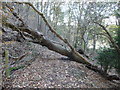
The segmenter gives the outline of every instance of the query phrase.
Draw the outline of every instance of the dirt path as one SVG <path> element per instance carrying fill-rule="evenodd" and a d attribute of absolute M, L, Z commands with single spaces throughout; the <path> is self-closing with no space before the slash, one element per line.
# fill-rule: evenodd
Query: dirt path
<path fill-rule="evenodd" d="M 88 69 L 83 65 L 75 62 L 73 61 L 65 60 L 61 60 L 57 58 L 65 57 L 54 52 L 50 51 L 46 49 L 42 51 L 45 52 L 42 55 L 42 57 L 38 57 L 31 65 L 26 68 L 19 70 L 14 72 L 12 76 L 13 77 L 13 81 L 12 83 L 13 87 L 23 87 L 36 88 L 34 87 L 41 88 L 64 88 L 62 87 L 69 88 L 74 88 L 78 87 L 83 88 L 110 88 L 114 86 L 114 84 L 106 80 L 96 73 Z"/>

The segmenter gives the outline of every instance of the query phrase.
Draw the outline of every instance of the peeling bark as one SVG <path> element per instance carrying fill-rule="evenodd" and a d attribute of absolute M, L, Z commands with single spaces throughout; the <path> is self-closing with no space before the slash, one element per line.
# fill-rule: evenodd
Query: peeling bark
<path fill-rule="evenodd" d="M 108 79 L 109 79 L 109 75 L 107 74 L 96 66 L 92 65 L 87 58 L 84 57 L 71 46 L 67 40 L 63 38 L 58 34 L 55 31 L 50 25 L 46 19 L 43 15 L 42 13 L 41 13 L 37 10 L 36 9 L 33 5 L 29 3 L 24 3 L 27 4 L 30 6 L 42 17 L 46 24 L 49 28 L 52 33 L 53 33 L 61 40 L 66 44 L 67 44 L 70 49 L 71 49 L 70 51 L 61 47 L 60 47 L 44 37 L 43 34 L 40 33 L 40 32 L 33 30 L 24 24 L 24 21 L 19 17 L 18 16 L 16 13 L 15 15 L 12 9 L 11 12 L 13 15 L 14 16 L 23 23 L 23 26 L 22 27 L 16 26 L 13 24 L 6 21 L 5 20 L 2 24 L 6 27 L 9 27 L 10 28 L 14 31 L 20 32 L 22 33 L 22 37 L 26 40 L 31 42 L 39 44 L 46 47 L 51 50 L 63 55 L 69 57 L 73 60 L 79 63 L 85 64 L 88 68 L 100 73 L 102 75 Z M 120 78 L 117 78 L 117 80 L 119 79 L 120 81 Z M 28 36 L 32 36 L 32 38 L 30 37 Z M 6 6 L 9 8 L 11 7 Z M 31 39 L 26 39 L 29 38 Z M 24 34 L 25 33 L 27 34 Z"/>
<path fill-rule="evenodd" d="M 63 48 L 56 45 L 49 40 L 45 39 L 43 35 L 38 32 L 36 32 L 33 30 L 27 29 L 29 28 L 22 27 L 18 27 L 10 23 L 5 22 L 7 23 L 5 23 L 4 21 L 3 25 L 8 27 L 15 31 L 18 31 L 18 29 L 23 32 L 25 32 L 29 34 L 34 37 L 34 41 L 33 39 L 32 42 L 39 44 L 43 46 L 45 46 L 49 49 L 56 52 L 69 57 L 80 63 L 86 64 L 90 64 L 87 60 L 86 58 L 81 55 L 76 51 L 74 50 L 75 51 L 71 51 L 73 50 L 69 51 Z"/>

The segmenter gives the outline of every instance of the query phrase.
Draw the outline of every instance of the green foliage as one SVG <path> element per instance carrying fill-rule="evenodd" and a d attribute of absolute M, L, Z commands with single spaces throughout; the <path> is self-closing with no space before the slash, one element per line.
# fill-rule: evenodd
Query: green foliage
<path fill-rule="evenodd" d="M 10 67 L 9 70 L 10 72 L 13 71 L 24 68 L 24 66 L 18 66 L 16 67 Z"/>
<path fill-rule="evenodd" d="M 120 25 L 117 29 L 117 37 L 116 35 L 115 40 L 118 46 L 120 47 Z"/>
<path fill-rule="evenodd" d="M 107 70 L 112 68 L 112 67 L 116 69 L 117 73 L 120 74 L 120 56 L 118 52 L 116 50 L 116 48 L 115 50 L 112 46 L 109 48 L 104 48 L 100 50 L 97 57 L 98 63 L 99 64 L 100 64 L 103 69 L 107 72 Z M 115 40 L 118 46 L 120 47 L 120 28 L 117 28 L 117 37 L 116 35 Z"/>
<path fill-rule="evenodd" d="M 119 11 L 117 10 L 115 10 L 115 15 L 116 17 L 120 17 Z"/>
<path fill-rule="evenodd" d="M 116 71 L 120 74 L 120 56 L 117 52 L 116 63 L 115 61 L 116 66 L 115 64 Z M 117 30 L 117 35 L 115 39 L 116 42 L 119 47 L 120 47 L 120 27 L 118 27 Z"/>
<path fill-rule="evenodd" d="M 13 71 L 23 68 L 25 67 L 23 66 L 11 67 L 9 65 L 9 51 L 7 50 L 5 50 L 5 66 L 6 70 L 5 68 L 6 77 L 10 77 L 10 75 L 12 72 Z"/>
<path fill-rule="evenodd" d="M 114 61 L 115 56 L 113 54 L 114 51 L 112 49 L 106 48 L 102 48 L 104 49 L 100 50 L 98 54 L 99 54 L 98 58 L 97 56 L 98 64 L 100 64 L 102 68 L 103 68 L 106 73 L 107 71 L 107 70 L 111 68 L 112 66 L 113 68 L 113 64 L 112 64 Z"/>

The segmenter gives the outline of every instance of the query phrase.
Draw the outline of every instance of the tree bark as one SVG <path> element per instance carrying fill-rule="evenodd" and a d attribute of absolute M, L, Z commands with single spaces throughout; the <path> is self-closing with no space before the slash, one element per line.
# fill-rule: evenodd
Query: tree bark
<path fill-rule="evenodd" d="M 53 43 L 49 40 L 45 39 L 43 35 L 38 33 L 39 32 L 36 32 L 27 28 L 19 27 L 18 30 L 19 28 L 22 32 L 26 32 L 34 36 L 35 39 L 39 39 L 37 40 L 35 40 L 31 42 L 36 43 L 46 47 L 50 50 L 54 51 L 62 55 L 69 57 L 74 61 L 78 62 L 79 63 L 85 64 L 86 67 L 94 71 L 99 73 L 100 75 L 105 77 L 106 79 L 111 80 L 120 80 L 120 78 L 114 75 L 112 76 L 113 75 L 109 75 L 102 70 L 98 68 L 98 67 L 93 65 L 87 61 L 88 59 L 79 54 L 77 51 L 69 51 L 63 48 L 59 47 Z M 2 24 L 10 28 L 15 31 L 17 31 L 17 27 L 12 24 L 8 23 L 6 23 Z"/>
<path fill-rule="evenodd" d="M 117 50 L 120 55 L 120 48 L 116 43 L 106 28 L 101 24 L 97 22 L 93 22 L 99 25 L 101 28 L 102 26 L 102 28 L 106 33 L 108 37 L 108 38 L 116 50 L 116 52 Z"/>
<path fill-rule="evenodd" d="M 18 27 L 10 23 L 6 22 L 7 23 L 3 23 L 3 25 L 8 27 L 12 29 L 14 31 L 18 31 L 19 30 L 23 32 L 25 32 L 31 35 L 32 37 L 33 35 L 34 40 L 32 42 L 39 44 L 43 46 L 45 46 L 49 49 L 56 52 L 69 57 L 80 63 L 86 64 L 90 64 L 87 59 L 78 53 L 77 51 L 73 50 L 69 51 L 63 48 L 56 45 L 49 40 L 45 39 L 43 35 L 38 32 L 34 31 L 36 30 L 31 30 L 25 27 Z"/>
<path fill-rule="evenodd" d="M 31 42 L 39 44 L 46 47 L 51 50 L 63 55 L 69 57 L 73 60 L 79 63 L 83 63 L 84 64 L 89 68 L 95 71 L 101 73 L 99 74 L 103 75 L 108 78 L 108 74 L 107 74 L 103 71 L 98 68 L 98 67 L 91 64 L 88 59 L 84 57 L 73 48 L 67 41 L 58 34 L 55 31 L 50 25 L 46 19 L 43 15 L 43 14 L 36 10 L 34 6 L 32 4 L 28 3 L 27 4 L 29 5 L 42 17 L 46 24 L 48 26 L 52 33 L 53 33 L 60 39 L 65 43 L 68 45 L 71 50 L 70 51 L 66 49 L 62 48 L 64 47 L 58 47 L 60 46 L 56 45 L 49 40 L 44 37 L 43 34 L 42 34 L 39 32 L 35 30 L 33 30 L 24 24 L 24 22 L 19 16 L 12 11 L 11 11 L 13 15 L 14 16 L 20 21 L 23 23 L 23 26 L 22 27 L 16 26 L 13 24 L 6 21 L 3 21 L 2 25 L 5 25 L 3 26 L 8 27 L 12 29 L 13 31 L 22 32 L 22 37 L 27 40 Z M 33 37 L 30 38 L 29 35 Z M 27 35 L 25 34 L 23 33 L 27 33 Z M 6 7 L 10 8 L 9 6 Z M 29 38 L 31 39 L 26 39 Z M 117 79 L 119 79 L 118 77 Z"/>

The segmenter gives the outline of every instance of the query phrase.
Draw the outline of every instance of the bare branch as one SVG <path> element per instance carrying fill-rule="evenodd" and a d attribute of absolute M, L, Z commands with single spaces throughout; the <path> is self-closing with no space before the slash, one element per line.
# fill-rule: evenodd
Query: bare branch
<path fill-rule="evenodd" d="M 6 6 L 17 19 L 22 22 L 22 26 L 26 26 L 25 25 L 22 19 L 18 16 L 16 12 L 15 13 L 12 7 L 10 7 L 7 3 Z"/>
<path fill-rule="evenodd" d="M 59 47 L 58 46 L 54 44 L 50 41 L 46 39 L 45 39 L 43 35 L 39 33 L 34 31 L 35 30 L 31 30 L 27 28 L 23 27 L 17 27 L 14 25 L 10 23 L 6 22 L 6 24 L 4 21 L 4 24 L 2 24 L 12 29 L 13 30 L 17 31 L 17 28 L 21 30 L 19 31 L 25 32 L 33 36 L 36 40 L 33 40 L 33 42 L 39 44 L 43 46 L 45 46 L 49 49 L 53 51 L 57 52 L 61 54 L 72 58 L 76 61 L 80 63 L 86 64 L 90 64 L 91 65 L 86 58 L 85 58 L 80 54 L 76 51 L 72 51 L 70 52 L 67 50 L 63 48 Z"/>
<path fill-rule="evenodd" d="M 100 26 L 106 33 L 108 37 L 108 38 L 112 44 L 119 53 L 120 55 L 120 48 L 119 47 L 114 40 L 106 28 L 106 27 L 101 24 L 97 22 L 93 22 L 96 24 Z"/>
<path fill-rule="evenodd" d="M 43 14 L 44 13 L 39 12 L 31 3 L 27 2 L 14 2 L 17 3 L 22 4 L 23 3 L 28 5 L 32 7 L 42 18 L 45 22 L 46 24 L 49 28 L 52 33 L 53 33 L 60 39 L 70 47 L 73 52 L 74 50 L 74 49 L 69 43 L 67 40 L 62 38 L 51 26 L 48 22 Z"/>
<path fill-rule="evenodd" d="M 20 27 L 14 25 L 14 24 L 7 22 L 8 21 L 3 22 L 3 25 L 10 28 L 14 31 L 18 31 L 17 32 L 21 31 L 22 33 L 26 33 L 23 35 L 27 37 L 32 36 L 31 40 L 32 38 L 31 42 L 39 44 L 43 46 L 45 46 L 50 50 L 54 51 L 61 54 L 62 55 L 64 55 L 70 57 L 72 59 L 74 60 L 72 61 L 77 61 L 75 62 L 86 64 L 87 67 L 95 71 L 100 73 L 102 75 L 106 77 L 108 76 L 106 73 L 101 70 L 98 70 L 100 69 L 96 66 L 95 66 L 89 62 L 87 58 L 84 57 L 80 54 L 69 44 L 67 40 L 63 38 L 58 34 L 55 32 L 55 31 L 50 25 L 43 14 L 38 11 L 32 4 L 27 2 L 23 2 L 22 5 L 23 3 L 27 4 L 33 8 L 42 18 L 45 22 L 48 27 L 49 27 L 51 32 L 53 33 L 61 40 L 70 47 L 71 51 L 69 51 L 66 49 L 62 48 L 57 45 L 56 45 L 49 40 L 45 38 L 44 37 L 43 35 L 38 32 L 34 30 L 33 30 L 27 26 L 28 27 L 24 26 Z M 24 23 L 22 19 L 20 19 L 20 18 L 17 14 L 13 14 L 13 15 Z M 105 30 L 107 34 L 107 30 L 104 26 L 101 25 L 101 24 L 97 24 L 103 28 L 103 30 Z M 112 37 L 108 35 L 109 36 L 111 41 L 113 44 L 114 45 L 115 45 L 113 39 L 111 39 Z M 20 3 L 22 2 L 18 2 L 16 3 Z M 20 59 L 24 57 L 24 56 L 20 58 Z M 28 35 L 28 36 L 26 35 L 27 33 Z M 109 32 L 108 33 L 109 35 Z"/>

